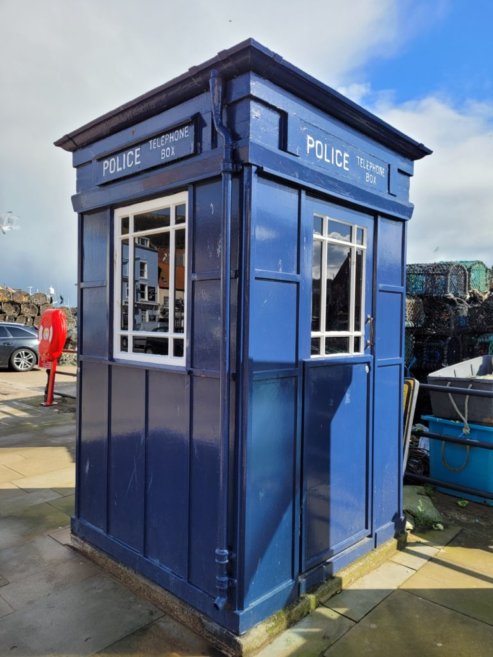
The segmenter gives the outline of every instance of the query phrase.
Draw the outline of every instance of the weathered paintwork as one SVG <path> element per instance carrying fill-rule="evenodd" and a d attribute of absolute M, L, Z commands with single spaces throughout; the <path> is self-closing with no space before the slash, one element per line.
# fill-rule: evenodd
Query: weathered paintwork
<path fill-rule="evenodd" d="M 161 585 L 232 632 L 242 633 L 357 557 L 393 536 L 402 527 L 401 465 L 404 287 L 406 223 L 412 213 L 408 189 L 414 161 L 430 152 L 250 40 L 168 84 L 62 138 L 57 144 L 72 152 L 77 174 L 77 192 L 72 201 L 79 215 L 80 259 L 80 380 L 75 534 Z M 188 297 L 186 367 L 120 362 L 112 356 L 113 208 L 184 190 L 189 191 Z M 314 211 L 357 223 L 368 230 L 366 294 L 365 352 L 351 357 L 310 358 L 312 236 Z M 212 68 L 218 71 L 225 93 L 222 120 L 233 139 L 234 171 L 227 170 L 221 137 L 215 130 L 208 82 Z M 135 151 L 178 127 L 191 126 L 180 152 L 159 164 Z M 231 197 L 231 248 L 222 261 L 224 204 Z M 230 269 L 229 335 L 221 329 L 225 311 L 223 276 Z M 224 345 L 229 345 L 230 364 L 225 360 Z"/>

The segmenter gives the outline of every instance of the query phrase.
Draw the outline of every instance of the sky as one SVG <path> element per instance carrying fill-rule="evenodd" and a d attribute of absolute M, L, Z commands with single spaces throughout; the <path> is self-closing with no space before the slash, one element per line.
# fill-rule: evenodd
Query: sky
<path fill-rule="evenodd" d="M 410 191 L 415 210 L 409 226 L 408 263 L 447 260 L 482 260 L 489 266 L 493 265 L 493 5 L 490 0 L 261 0 L 187 0 L 0 0 L 0 210 L 0 216 L 10 210 L 18 217 L 19 229 L 0 234 L 0 285 L 46 291 L 51 285 L 71 306 L 76 303 L 77 220 L 70 201 L 75 189 L 75 176 L 70 154 L 53 146 L 54 140 L 251 36 L 297 66 L 351 98 L 387 122 L 433 150 L 433 155 L 416 162 Z"/>

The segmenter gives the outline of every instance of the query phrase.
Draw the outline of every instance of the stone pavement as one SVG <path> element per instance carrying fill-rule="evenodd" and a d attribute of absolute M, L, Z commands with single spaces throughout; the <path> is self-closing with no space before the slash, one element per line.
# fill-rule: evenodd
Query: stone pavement
<path fill-rule="evenodd" d="M 39 405 L 45 381 L 44 373 L 17 374 L 0 370 L 0 657 L 15 656 L 71 657 L 93 655 L 136 657 L 191 657 L 219 655 L 206 642 L 133 593 L 67 545 L 68 527 L 74 501 L 74 412 L 69 400 L 47 409 Z M 402 657 L 486 657 L 493 653 L 493 510 L 470 503 L 455 527 L 411 538 L 408 547 L 319 607 L 316 611 L 278 637 L 257 655 L 261 657 L 350 657 L 398 655 Z"/>

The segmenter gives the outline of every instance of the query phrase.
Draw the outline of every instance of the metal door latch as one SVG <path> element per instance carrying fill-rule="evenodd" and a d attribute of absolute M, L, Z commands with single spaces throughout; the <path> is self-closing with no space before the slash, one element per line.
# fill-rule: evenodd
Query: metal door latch
<path fill-rule="evenodd" d="M 366 348 L 373 348 L 374 346 L 374 330 L 375 326 L 374 317 L 370 315 L 367 315 L 366 319 L 366 323 L 369 327 L 369 337 L 367 341 L 366 342 Z"/>

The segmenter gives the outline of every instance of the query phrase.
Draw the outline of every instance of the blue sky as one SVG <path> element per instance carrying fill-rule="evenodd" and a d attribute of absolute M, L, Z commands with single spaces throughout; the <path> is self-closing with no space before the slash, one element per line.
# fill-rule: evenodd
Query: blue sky
<path fill-rule="evenodd" d="M 429 21 L 420 22 L 419 31 L 391 58 L 378 58 L 363 69 L 375 90 L 393 90 L 395 103 L 400 103 L 432 93 L 441 95 L 456 103 L 463 103 L 473 98 L 479 101 L 491 101 L 493 97 L 493 3 L 489 0 L 456 0 L 445 3 L 429 1 L 428 6 L 435 6 L 436 12 Z"/>
<path fill-rule="evenodd" d="M 416 163 L 410 198 L 417 205 L 409 229 L 408 261 L 412 262 L 454 259 L 483 260 L 493 265 L 493 37 L 493 3 L 485 0 L 335 0 L 251 0 L 244 2 L 225 0 L 103 0 L 0 0 L 0 91 L 0 213 L 12 209 L 19 218 L 21 229 L 0 236 L 0 282 L 15 287 L 47 289 L 50 285 L 74 304 L 77 260 L 76 221 L 70 199 L 76 187 L 70 155 L 52 146 L 57 138 L 250 36 L 317 78 L 344 93 L 402 131 L 433 149 L 433 155 Z"/>

